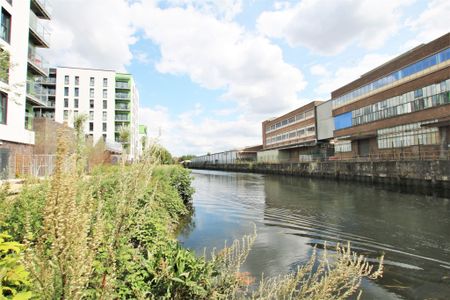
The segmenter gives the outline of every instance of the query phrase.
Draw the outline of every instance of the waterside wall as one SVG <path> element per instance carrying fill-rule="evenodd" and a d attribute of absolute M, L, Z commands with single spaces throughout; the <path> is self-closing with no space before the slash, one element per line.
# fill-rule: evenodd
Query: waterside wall
<path fill-rule="evenodd" d="M 309 162 L 276 164 L 254 163 L 228 164 L 191 164 L 187 167 L 193 169 L 222 170 L 224 171 L 290 175 L 309 177 L 324 178 L 365 182 L 416 186 L 442 189 L 450 191 L 450 160 L 428 160 L 426 161 L 379 161 L 365 162 L 343 161 Z"/>

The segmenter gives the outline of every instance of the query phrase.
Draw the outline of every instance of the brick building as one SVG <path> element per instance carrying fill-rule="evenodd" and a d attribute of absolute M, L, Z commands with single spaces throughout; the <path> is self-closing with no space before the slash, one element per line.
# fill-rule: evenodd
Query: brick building
<path fill-rule="evenodd" d="M 450 128 L 450 32 L 433 41 L 419 46 L 370 71 L 354 81 L 332 92 L 332 113 L 335 128 L 334 135 L 336 140 L 335 147 L 336 155 L 343 158 L 372 156 L 377 157 L 392 157 L 396 155 L 415 156 L 427 153 L 434 153 L 441 156 L 448 156 Z"/>
<path fill-rule="evenodd" d="M 258 152 L 258 162 L 296 162 L 304 160 L 310 160 L 320 152 L 317 146 L 317 113 L 316 108 L 323 101 L 313 101 L 308 104 L 303 106 L 288 113 L 270 120 L 266 120 L 262 124 L 263 151 Z"/>

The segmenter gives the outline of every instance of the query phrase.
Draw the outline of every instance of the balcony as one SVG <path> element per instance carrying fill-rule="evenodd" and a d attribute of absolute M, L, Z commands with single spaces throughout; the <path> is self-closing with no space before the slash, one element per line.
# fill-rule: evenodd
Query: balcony
<path fill-rule="evenodd" d="M 28 61 L 29 71 L 35 75 L 42 76 L 46 77 L 48 74 L 47 62 L 44 60 L 42 56 L 29 49 L 28 56 Z"/>
<path fill-rule="evenodd" d="M 129 122 L 130 120 L 129 116 L 127 115 L 116 115 L 115 117 L 115 121 L 118 122 Z"/>
<path fill-rule="evenodd" d="M 130 107 L 128 105 L 124 104 L 116 104 L 115 109 L 116 110 L 129 111 L 130 109 Z"/>
<path fill-rule="evenodd" d="M 50 20 L 50 16 L 49 9 L 50 9 L 48 0 L 31 0 L 31 6 L 30 4 L 31 9 L 36 15 L 38 17 L 42 19 L 45 19 Z"/>
<path fill-rule="evenodd" d="M 116 89 L 130 89 L 130 87 L 128 83 L 126 82 L 116 82 Z"/>
<path fill-rule="evenodd" d="M 43 85 L 52 85 L 52 86 L 56 85 L 56 78 L 54 77 L 41 77 L 37 79 L 37 82 Z"/>
<path fill-rule="evenodd" d="M 36 82 L 31 80 L 28 80 L 26 86 L 26 97 L 29 102 L 36 106 L 47 106 L 47 103 L 46 90 L 43 86 Z"/>
<path fill-rule="evenodd" d="M 115 96 L 116 100 L 117 99 L 127 100 L 130 99 L 130 94 L 128 93 L 116 93 Z"/>
<path fill-rule="evenodd" d="M 33 12 L 30 12 L 30 20 L 29 24 L 30 28 L 30 39 L 34 45 L 38 47 L 49 48 L 50 33 Z"/>

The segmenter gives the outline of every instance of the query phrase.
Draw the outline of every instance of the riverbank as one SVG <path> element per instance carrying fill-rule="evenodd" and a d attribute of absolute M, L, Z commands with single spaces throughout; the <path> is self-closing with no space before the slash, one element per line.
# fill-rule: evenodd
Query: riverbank
<path fill-rule="evenodd" d="M 267 174 L 277 174 L 319 178 L 327 178 L 337 180 L 348 180 L 352 181 L 407 186 L 412 186 L 433 189 L 439 189 L 450 191 L 450 161 L 446 160 L 431 160 L 429 161 L 375 161 L 371 162 L 337 161 L 315 162 L 287 163 L 276 164 L 262 163 L 217 164 L 189 164 L 188 168 L 195 169 L 218 170 L 236 172 L 245 172 Z"/>

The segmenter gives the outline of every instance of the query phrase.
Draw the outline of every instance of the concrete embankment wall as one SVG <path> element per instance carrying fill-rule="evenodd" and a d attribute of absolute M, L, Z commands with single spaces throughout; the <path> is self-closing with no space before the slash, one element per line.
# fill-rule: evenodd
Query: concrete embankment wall
<path fill-rule="evenodd" d="M 191 164 L 188 168 L 197 169 L 220 170 L 238 172 L 248 172 L 268 174 L 277 174 L 324 178 L 380 183 L 419 186 L 450 190 L 450 161 L 446 160 L 437 160 L 433 161 L 386 161 L 364 162 L 353 162 L 339 161 L 317 162 L 292 163 L 274 164 L 255 163 L 241 164 Z"/>

